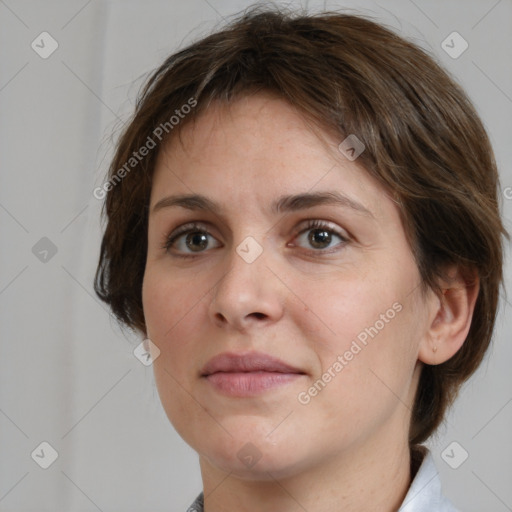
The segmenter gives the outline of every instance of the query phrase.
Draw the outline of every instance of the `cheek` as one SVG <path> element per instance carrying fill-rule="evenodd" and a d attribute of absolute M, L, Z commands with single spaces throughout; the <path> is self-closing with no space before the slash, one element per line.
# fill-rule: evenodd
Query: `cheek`
<path fill-rule="evenodd" d="M 145 273 L 142 292 L 142 298 L 148 336 L 159 348 L 163 354 L 172 355 L 169 361 L 176 361 L 187 356 L 188 341 L 193 339 L 194 331 L 194 325 L 197 325 L 197 317 L 204 309 L 204 303 L 201 298 L 206 294 L 198 289 L 197 283 L 183 283 L 174 277 L 169 276 L 155 270 L 149 269 Z"/>
<path fill-rule="evenodd" d="M 418 319 L 421 315 L 421 304 L 413 302 L 415 294 L 410 291 L 416 275 L 412 266 L 409 274 L 404 266 L 401 272 L 391 269 L 385 274 L 381 271 L 374 274 L 368 273 L 363 281 L 355 276 L 338 281 L 331 280 L 320 285 L 316 283 L 307 287 L 307 313 L 296 317 L 302 331 L 308 335 L 305 339 L 318 358 L 313 381 L 320 378 L 332 390 L 338 403 L 352 403 L 355 408 L 387 397 L 393 400 L 394 393 L 399 396 L 406 392 L 417 358 L 420 325 Z M 321 382 L 322 393 L 327 401 L 334 399 L 330 392 L 324 393 Z"/>
<path fill-rule="evenodd" d="M 197 335 L 198 315 L 204 315 L 204 304 L 201 300 L 205 292 L 200 293 L 197 286 L 185 284 L 153 267 L 146 270 L 143 284 L 142 297 L 148 337 L 160 350 L 160 355 L 153 363 L 155 381 L 161 402 L 169 420 L 184 439 L 188 440 L 190 434 L 188 427 L 192 424 L 202 424 L 205 419 L 197 402 L 190 394 L 190 379 L 196 369 L 193 364 L 197 359 L 197 354 L 194 350 L 193 341 Z"/>
<path fill-rule="evenodd" d="M 400 292 L 396 285 L 376 280 L 367 274 L 363 280 L 357 275 L 349 277 L 345 276 L 341 279 L 332 278 L 321 282 L 312 282 L 307 285 L 300 284 L 301 295 L 305 297 L 305 307 L 296 316 L 295 320 L 303 332 L 316 334 L 314 342 L 310 347 L 325 356 L 329 355 L 334 357 L 350 348 L 352 341 L 358 340 L 362 346 L 374 337 L 378 337 L 383 332 L 400 316 L 399 310 Z M 384 321 L 380 318 L 384 314 Z"/>

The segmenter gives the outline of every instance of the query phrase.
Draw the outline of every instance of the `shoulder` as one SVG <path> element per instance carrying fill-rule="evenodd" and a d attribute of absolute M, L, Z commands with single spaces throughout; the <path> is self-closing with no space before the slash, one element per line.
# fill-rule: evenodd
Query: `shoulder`
<path fill-rule="evenodd" d="M 186 512 L 204 512 L 203 492 L 201 492 L 196 498 L 194 502 L 189 506 Z"/>

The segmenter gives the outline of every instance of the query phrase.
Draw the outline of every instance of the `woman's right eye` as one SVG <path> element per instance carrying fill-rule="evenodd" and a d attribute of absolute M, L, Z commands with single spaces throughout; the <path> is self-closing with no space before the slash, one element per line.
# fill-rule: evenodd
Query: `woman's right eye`
<path fill-rule="evenodd" d="M 194 253 L 199 253 L 204 252 L 204 249 L 211 248 L 208 238 L 213 236 L 206 230 L 204 226 L 195 223 L 191 223 L 182 226 L 166 238 L 162 247 L 166 252 L 170 252 L 171 248 L 176 249 L 178 254 L 172 254 L 178 257 L 195 257 Z"/>

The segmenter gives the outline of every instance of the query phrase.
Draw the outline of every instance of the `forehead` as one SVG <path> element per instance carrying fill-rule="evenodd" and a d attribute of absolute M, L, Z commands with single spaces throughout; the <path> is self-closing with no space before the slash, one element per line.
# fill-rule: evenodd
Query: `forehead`
<path fill-rule="evenodd" d="M 351 162 L 339 151 L 340 137 L 314 127 L 292 106 L 283 100 L 271 95 L 259 94 L 241 98 L 230 104 L 214 103 L 195 120 L 184 125 L 178 136 L 173 136 L 160 151 L 154 173 L 151 203 L 152 207 L 166 194 L 199 194 L 216 198 L 221 203 L 229 203 L 235 207 L 249 209 L 254 202 L 261 206 L 273 204 L 274 211 L 278 196 L 321 191 L 338 192 L 350 197 L 377 216 L 381 215 L 382 203 L 389 200 L 383 189 L 356 160 Z"/>

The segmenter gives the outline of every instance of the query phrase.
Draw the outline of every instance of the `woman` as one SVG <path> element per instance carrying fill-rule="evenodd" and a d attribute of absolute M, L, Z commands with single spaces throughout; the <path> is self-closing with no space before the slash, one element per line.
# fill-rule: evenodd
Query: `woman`
<path fill-rule="evenodd" d="M 198 452 L 204 488 L 188 510 L 223 511 L 454 511 L 453 505 L 443 496 L 430 453 L 421 444 L 436 430 L 460 386 L 479 366 L 492 336 L 502 276 L 502 235 L 506 236 L 497 204 L 498 176 L 488 136 L 466 95 L 428 55 L 394 33 L 363 17 L 334 13 L 295 15 L 267 9 L 253 9 L 220 31 L 169 57 L 148 81 L 138 101 L 134 116 L 121 138 L 104 188 L 107 221 L 94 288 L 121 322 L 139 332 L 152 356 L 157 388 L 167 416 L 182 438 Z"/>

